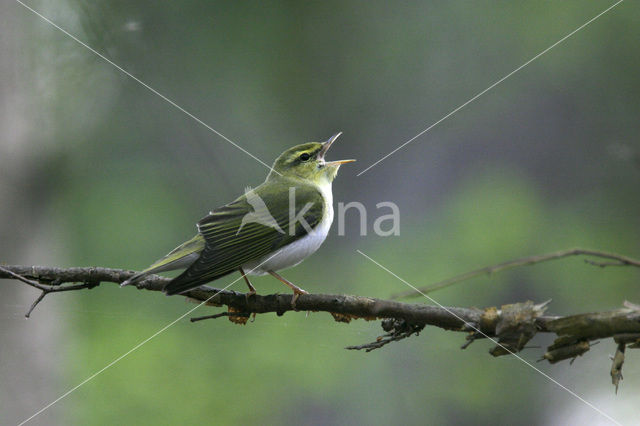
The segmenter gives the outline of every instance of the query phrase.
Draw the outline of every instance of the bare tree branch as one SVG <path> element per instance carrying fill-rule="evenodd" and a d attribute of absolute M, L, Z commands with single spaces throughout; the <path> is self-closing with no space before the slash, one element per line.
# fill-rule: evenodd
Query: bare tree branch
<path fill-rule="evenodd" d="M 33 303 L 25 315 L 28 318 L 37 305 L 42 301 L 47 294 L 57 292 L 61 292 L 84 289 L 89 289 L 94 287 L 100 283 L 98 282 L 88 281 L 82 284 L 63 286 L 58 285 L 62 282 L 55 278 L 47 284 L 42 284 L 36 281 L 27 278 L 23 275 L 16 273 L 11 270 L 4 267 L 0 266 L 0 273 L 4 272 L 4 273 L 9 275 L 9 277 L 19 280 L 26 284 L 42 291 L 40 295 Z M 4 277 L 1 274 L 0 277 Z"/>
<path fill-rule="evenodd" d="M 313 294 L 300 295 L 292 307 L 292 294 L 248 295 L 234 291 L 203 286 L 184 293 L 187 298 L 214 306 L 227 306 L 227 311 L 191 319 L 196 321 L 226 317 L 232 322 L 243 324 L 253 315 L 273 312 L 280 316 L 289 311 L 309 311 L 330 313 L 336 321 L 349 323 L 352 319 L 381 320 L 385 334 L 370 343 L 346 347 L 369 351 L 380 348 L 392 342 L 402 340 L 420 332 L 427 326 L 434 326 L 447 330 L 467 333 L 465 348 L 477 339 L 489 338 L 497 344 L 489 351 L 494 357 L 522 351 L 537 333 L 554 333 L 557 337 L 541 359 L 552 363 L 581 356 L 589 350 L 595 340 L 613 337 L 617 347 L 611 370 L 612 382 L 617 389 L 622 376 L 625 348 L 640 348 L 640 306 L 625 302 L 624 307 L 610 311 L 563 316 L 545 315 L 548 303 L 535 304 L 530 301 L 485 308 L 444 307 L 349 295 Z M 119 284 L 134 275 L 134 271 L 98 267 L 66 268 L 36 266 L 0 265 L 0 278 L 14 279 L 42 291 L 27 313 L 27 317 L 48 293 L 90 289 L 107 282 Z M 478 275 L 575 255 L 587 255 L 610 260 L 597 266 L 609 266 L 612 260 L 618 265 L 640 266 L 640 261 L 619 255 L 591 250 L 574 249 L 519 259 L 476 270 L 436 284 L 440 288 Z M 160 291 L 171 279 L 152 275 L 135 284 L 141 290 Z"/>
<path fill-rule="evenodd" d="M 640 260 L 634 259 L 626 256 L 595 250 L 576 248 L 544 254 L 524 257 L 477 269 L 432 284 L 418 289 L 419 291 L 413 290 L 392 295 L 392 299 L 407 297 L 415 297 L 447 287 L 460 282 L 465 281 L 483 275 L 489 275 L 517 267 L 536 264 L 552 260 L 581 255 L 613 260 L 608 262 L 599 262 L 587 259 L 584 261 L 589 264 L 602 267 L 611 266 L 631 266 L 640 267 Z"/>
<path fill-rule="evenodd" d="M 182 294 L 188 298 L 215 306 L 227 306 L 241 312 L 259 314 L 273 312 L 281 315 L 288 311 L 321 311 L 333 313 L 337 321 L 348 322 L 352 319 L 361 318 L 372 320 L 379 318 L 402 318 L 414 323 L 422 323 L 452 330 L 468 331 L 467 323 L 477 323 L 483 311 L 473 308 L 447 308 L 464 320 L 458 319 L 442 308 L 419 304 L 410 304 L 358 296 L 340 295 L 309 294 L 301 295 L 292 307 L 292 294 L 255 295 L 248 298 L 244 293 L 228 290 L 223 290 L 207 286 L 202 286 Z M 54 291 L 76 290 L 95 287 L 101 283 L 108 282 L 119 284 L 134 275 L 134 271 L 96 267 L 61 268 L 37 266 L 3 265 L 0 269 L 0 278 L 14 278 L 43 290 Z M 151 275 L 135 284 L 138 289 L 160 291 L 171 279 L 155 275 Z M 69 286 L 62 285 L 66 283 L 80 283 Z M 241 315 L 228 315 L 232 317 Z"/>

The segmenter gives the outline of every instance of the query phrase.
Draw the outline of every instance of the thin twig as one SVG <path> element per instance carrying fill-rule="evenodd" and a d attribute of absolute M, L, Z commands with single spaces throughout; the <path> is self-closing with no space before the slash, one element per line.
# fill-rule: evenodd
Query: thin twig
<path fill-rule="evenodd" d="M 407 338 L 414 334 L 417 336 L 424 329 L 424 325 L 412 324 L 404 320 L 397 320 L 385 319 L 382 323 L 382 329 L 389 333 L 379 337 L 373 342 L 360 345 L 349 346 L 344 349 L 353 350 L 364 350 L 367 352 L 381 348 L 387 344 Z"/>
<path fill-rule="evenodd" d="M 521 266 L 531 265 L 572 256 L 584 255 L 614 260 L 616 262 L 598 263 L 587 259 L 586 262 L 590 264 L 602 267 L 609 266 L 631 266 L 640 267 L 640 260 L 635 259 L 617 254 L 595 250 L 575 248 L 544 254 L 525 257 L 512 260 L 470 271 L 445 280 L 440 281 L 424 287 L 419 288 L 417 292 L 413 290 L 392 295 L 392 299 L 407 297 L 416 297 L 426 293 L 432 292 L 482 275 L 490 275 L 510 269 Z"/>
<path fill-rule="evenodd" d="M 246 318 L 250 317 L 251 313 L 235 312 L 222 312 L 220 313 L 211 315 L 196 317 L 190 319 L 190 322 L 196 322 L 209 319 L 214 319 L 222 317 L 239 317 Z"/>
<path fill-rule="evenodd" d="M 589 264 L 590 265 L 601 267 L 618 266 L 628 266 L 629 264 L 619 261 L 604 261 L 602 262 L 596 261 L 589 259 L 585 259 L 585 263 Z"/>
<path fill-rule="evenodd" d="M 42 291 L 38 298 L 34 301 L 25 315 L 26 318 L 29 318 L 32 312 L 35 308 L 44 298 L 48 293 L 46 291 Z"/>
<path fill-rule="evenodd" d="M 62 292 L 93 288 L 100 284 L 100 282 L 90 281 L 81 284 L 61 286 L 62 282 L 56 278 L 48 284 L 42 284 L 34 280 L 29 279 L 22 275 L 14 272 L 6 267 L 0 266 L 0 271 L 34 288 L 41 290 L 41 293 L 35 301 L 34 301 L 25 315 L 28 319 L 35 308 L 44 298 L 48 293 Z"/>
<path fill-rule="evenodd" d="M 46 287 L 37 282 L 32 280 L 31 280 L 4 267 L 0 266 L 0 271 L 2 271 L 14 278 L 35 288 L 40 289 L 44 291 L 46 291 Z"/>

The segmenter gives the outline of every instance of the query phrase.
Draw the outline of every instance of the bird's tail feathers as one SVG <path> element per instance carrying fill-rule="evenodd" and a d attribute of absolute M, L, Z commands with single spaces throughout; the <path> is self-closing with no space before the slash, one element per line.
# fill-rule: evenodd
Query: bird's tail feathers
<path fill-rule="evenodd" d="M 150 273 L 153 273 L 151 272 L 142 271 L 137 273 L 125 281 L 120 284 L 121 287 L 132 285 L 136 283 L 144 278 Z"/>
<path fill-rule="evenodd" d="M 122 287 L 135 284 L 151 274 L 167 271 L 186 268 L 192 264 L 199 256 L 200 252 L 204 249 L 204 238 L 198 233 L 195 237 L 179 246 L 173 250 L 163 258 L 157 261 L 143 271 L 139 272 L 120 284 Z"/>

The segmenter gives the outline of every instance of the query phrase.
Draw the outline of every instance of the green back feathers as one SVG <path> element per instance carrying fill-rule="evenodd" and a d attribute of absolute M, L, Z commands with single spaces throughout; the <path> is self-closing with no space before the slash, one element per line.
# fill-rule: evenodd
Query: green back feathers
<path fill-rule="evenodd" d="M 289 188 L 295 188 L 295 207 L 293 217 L 306 208 L 302 217 L 313 230 L 321 221 L 324 214 L 324 199 L 316 186 L 287 178 L 277 177 L 277 182 L 266 182 L 243 195 L 233 202 L 213 211 L 198 223 L 199 232 L 206 243 L 199 257 L 189 268 L 167 285 L 164 291 L 168 294 L 175 294 L 211 281 L 238 270 L 244 264 L 264 257 L 306 235 L 308 231 L 301 221 L 291 224 L 289 204 Z"/>

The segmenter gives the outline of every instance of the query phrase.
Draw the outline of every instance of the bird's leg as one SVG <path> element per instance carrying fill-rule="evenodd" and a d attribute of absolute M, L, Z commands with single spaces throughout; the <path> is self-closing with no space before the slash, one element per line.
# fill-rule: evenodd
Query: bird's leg
<path fill-rule="evenodd" d="M 283 283 L 292 289 L 294 294 L 292 301 L 292 305 L 295 309 L 295 304 L 299 296 L 303 294 L 308 294 L 308 292 L 292 283 L 286 279 L 275 272 L 273 271 L 268 271 L 269 273 L 270 274 Z"/>
<path fill-rule="evenodd" d="M 244 279 L 249 289 L 249 291 L 246 295 L 247 299 L 248 298 L 256 294 L 256 290 L 251 283 L 243 270 L 241 266 L 239 269 L 239 271 Z"/>

